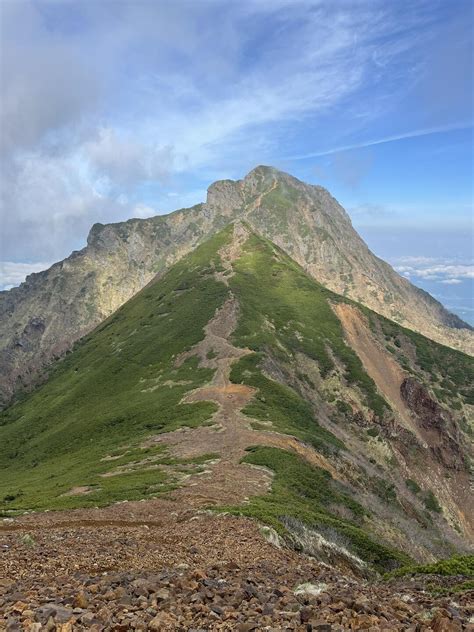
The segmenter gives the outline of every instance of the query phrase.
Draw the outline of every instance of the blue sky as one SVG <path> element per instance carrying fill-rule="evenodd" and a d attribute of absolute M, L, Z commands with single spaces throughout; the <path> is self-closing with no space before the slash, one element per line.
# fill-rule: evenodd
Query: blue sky
<path fill-rule="evenodd" d="M 472 56 L 473 6 L 471 0 L 346 0 L 320 1 L 272 0 L 128 1 L 16 0 L 0 4 L 1 80 L 0 136 L 3 286 L 18 284 L 29 271 L 37 270 L 83 246 L 91 224 L 159 214 L 204 200 L 207 186 L 217 178 L 240 178 L 257 164 L 271 164 L 310 182 L 324 185 L 347 209 L 355 225 L 374 252 L 472 323 L 473 244 L 472 240 L 473 112 Z"/>

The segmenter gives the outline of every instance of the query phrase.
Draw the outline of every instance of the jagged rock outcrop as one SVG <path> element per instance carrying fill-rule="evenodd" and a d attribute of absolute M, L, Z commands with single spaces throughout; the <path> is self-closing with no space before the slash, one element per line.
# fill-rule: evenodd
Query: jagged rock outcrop
<path fill-rule="evenodd" d="M 303 266 L 308 273 L 332 290 L 351 298 L 400 323 L 444 344 L 472 352 L 474 337 L 470 327 L 448 311 L 428 294 L 414 286 L 371 252 L 352 226 L 348 214 L 323 187 L 309 185 L 271 167 L 257 167 L 241 181 L 219 181 L 210 186 L 205 203 L 164 216 L 106 225 L 96 224 L 91 229 L 86 247 L 43 272 L 30 275 L 21 286 L 0 294 L 0 403 L 6 403 L 16 391 L 36 383 L 49 363 L 69 350 L 74 342 L 101 322 L 160 273 L 202 241 L 235 219 L 241 218 L 262 235 L 272 240 Z"/>
<path fill-rule="evenodd" d="M 417 420 L 426 440 L 437 460 L 449 469 L 461 470 L 464 466 L 463 453 L 460 444 L 459 433 L 450 413 L 439 405 L 430 395 L 426 387 L 413 378 L 408 376 L 402 383 L 400 389 L 402 397 Z"/>

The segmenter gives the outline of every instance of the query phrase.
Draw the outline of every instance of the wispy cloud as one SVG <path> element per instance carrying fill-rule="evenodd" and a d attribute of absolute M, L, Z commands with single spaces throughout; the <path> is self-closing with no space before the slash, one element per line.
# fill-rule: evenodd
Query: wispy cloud
<path fill-rule="evenodd" d="M 460 285 L 464 281 L 474 279 L 474 263 L 462 263 L 452 260 L 429 257 L 404 257 L 399 259 L 399 264 L 394 266 L 397 271 L 408 278 L 419 279 L 438 282 L 445 285 Z"/>
<path fill-rule="evenodd" d="M 325 156 L 353 150 L 365 148 L 396 141 L 449 132 L 460 130 L 465 130 L 472 129 L 474 123 L 468 122 L 469 123 L 458 124 L 458 123 L 436 127 L 414 130 L 381 138 L 333 148 L 326 150 L 288 157 L 284 160 L 301 160 Z"/>
<path fill-rule="evenodd" d="M 329 110 L 360 87 L 369 58 L 367 44 L 376 34 L 367 26 L 379 11 L 362 5 L 359 12 L 342 7 L 333 13 L 318 2 L 225 4 L 187 3 L 118 3 L 116 15 L 110 16 L 100 3 L 46 5 L 41 12 L 35 1 L 2 4 L 2 60 L 10 60 L 2 85 L 2 128 L 9 131 L 4 135 L 2 205 L 8 211 L 3 218 L 4 256 L 61 257 L 85 239 L 90 223 L 124 219 L 151 205 L 158 212 L 169 206 L 167 183 L 176 190 L 176 180 L 184 174 L 199 174 L 209 182 L 249 161 L 249 156 L 262 156 L 276 143 L 275 126 Z M 153 183 L 154 203 L 142 194 L 148 183 Z M 188 186 L 188 190 L 202 190 L 201 182 Z M 385 27 L 380 23 L 375 28 L 379 36 Z M 81 26 L 70 32 L 71 21 Z"/>
<path fill-rule="evenodd" d="M 426 126 L 417 130 L 350 144 L 344 139 L 373 138 L 371 123 L 383 113 L 388 117 L 421 77 L 431 56 L 430 44 L 440 40 L 443 23 L 428 0 L 333 2 L 321 0 L 243 0 L 239 2 L 118 2 L 111 13 L 106 2 L 35 2 L 0 2 L 1 125 L 2 221 L 2 255 L 4 259 L 49 260 L 63 257 L 84 243 L 90 224 L 158 213 L 203 201 L 206 186 L 216 178 L 239 176 L 260 162 L 291 168 L 290 160 L 339 153 L 333 168 L 350 187 L 355 185 L 371 167 L 370 159 L 353 164 L 341 152 L 400 139 L 458 129 L 460 124 Z M 380 215 L 382 207 L 372 206 L 365 214 Z M 313 153 L 291 147 L 316 148 Z M 278 158 L 292 152 L 292 159 Z"/>
<path fill-rule="evenodd" d="M 462 281 L 461 279 L 453 278 L 448 278 L 450 279 L 445 279 L 440 281 L 440 283 L 447 285 L 458 285 L 462 283 Z"/>

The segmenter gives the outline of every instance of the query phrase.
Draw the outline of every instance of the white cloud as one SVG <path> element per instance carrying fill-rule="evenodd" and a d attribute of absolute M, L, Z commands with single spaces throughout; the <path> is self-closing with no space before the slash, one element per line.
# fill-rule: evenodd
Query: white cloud
<path fill-rule="evenodd" d="M 404 265 L 394 265 L 395 269 L 401 274 L 409 278 L 413 277 L 430 281 L 435 281 L 447 285 L 457 285 L 468 279 L 474 279 L 474 265 L 470 263 L 461 263 L 448 260 L 442 260 L 431 257 L 405 257 L 398 260 L 403 261 Z"/>
<path fill-rule="evenodd" d="M 97 173 L 97 177 L 104 179 L 114 188 L 125 187 L 149 180 L 164 181 L 168 177 L 173 165 L 173 150 L 171 146 L 154 146 L 141 141 L 129 133 L 123 134 L 112 128 L 99 128 L 96 138 L 85 143 L 80 150 L 86 163 Z"/>
<path fill-rule="evenodd" d="M 351 217 L 358 219 L 367 218 L 376 219 L 396 216 L 398 212 L 381 204 L 369 203 L 363 203 L 356 206 L 350 207 L 347 210 Z"/>
<path fill-rule="evenodd" d="M 439 260 L 435 259 L 437 258 L 422 256 L 407 256 L 403 257 L 399 257 L 398 261 L 409 264 L 417 265 L 418 264 L 429 264 L 434 263 Z"/>
<path fill-rule="evenodd" d="M 304 160 L 310 158 L 321 157 L 338 153 L 351 151 L 357 149 L 366 148 L 378 145 L 406 139 L 410 139 L 440 133 L 470 129 L 474 126 L 471 121 L 466 122 L 421 129 L 417 129 L 397 134 L 359 143 L 332 148 L 322 151 L 289 157 L 288 160 Z"/>
<path fill-rule="evenodd" d="M 359 98 L 358 111 L 348 102 L 372 81 L 379 82 L 384 109 L 395 89 L 391 83 L 394 72 L 403 72 L 406 87 L 418 76 L 415 62 L 407 64 L 404 57 L 421 44 L 411 33 L 418 22 L 428 34 L 424 13 L 398 11 L 396 5 L 379 1 L 344 2 L 244 0 L 240 3 L 190 2 L 118 2 L 111 13 L 107 2 L 39 2 L 24 0 L 0 3 L 2 81 L 0 87 L 3 140 L 1 201 L 4 215 L 2 226 L 4 258 L 59 258 L 83 244 L 89 227 L 94 221 L 114 221 L 172 209 L 171 203 L 186 205 L 204 200 L 203 184 L 281 155 L 281 141 L 308 119 L 318 121 L 329 112 L 346 113 L 340 117 L 364 126 L 377 109 L 374 99 Z M 342 155 L 336 168 L 351 182 L 361 179 L 361 166 L 349 165 Z M 379 216 L 383 209 L 365 208 L 366 214 Z M 194 176 L 183 186 L 182 179 L 191 172 Z"/>
<path fill-rule="evenodd" d="M 133 208 L 132 212 L 132 216 L 143 219 L 148 218 L 154 216 L 158 214 L 155 209 L 149 206 L 142 204 L 138 204 Z"/>
<path fill-rule="evenodd" d="M 448 285 L 458 285 L 462 283 L 463 281 L 460 279 L 455 278 L 451 278 L 449 279 L 445 279 L 440 281 L 440 283 Z"/>
<path fill-rule="evenodd" d="M 3 261 L 0 264 L 0 289 L 6 290 L 18 285 L 24 281 L 29 274 L 42 271 L 50 267 L 52 263 L 23 263 Z"/>
<path fill-rule="evenodd" d="M 124 219 L 128 214 L 148 214 L 149 200 L 141 193 L 146 182 L 155 184 L 153 206 L 170 206 L 164 185 L 177 174 L 205 169 L 208 183 L 225 173 L 225 163 L 233 165 L 263 153 L 273 140 L 259 130 L 286 120 L 316 114 L 338 103 L 362 84 L 364 66 L 370 58 L 364 43 L 374 36 L 359 13 L 340 9 L 335 17 L 320 10 L 318 3 L 265 5 L 247 4 L 227 10 L 202 3 L 188 9 L 129 2 L 117 6 L 117 15 L 107 16 L 99 4 L 62 5 L 55 11 L 40 11 L 35 3 L 26 1 L 13 8 L 2 4 L 4 32 L 1 55 L 10 62 L 2 84 L 2 129 L 9 131 L 5 137 L 1 202 L 6 214 L 2 224 L 4 256 L 60 258 L 83 242 L 91 223 Z M 269 19 L 273 21 L 280 34 L 261 47 L 258 40 Z M 60 19 L 71 20 L 65 11 L 73 10 L 80 23 L 93 26 L 70 33 Z M 242 69 L 241 64 L 249 46 L 259 51 Z M 179 195 L 196 203 L 204 198 Z M 354 46 L 354 29 L 361 42 Z M 99 93 L 97 85 L 105 86 L 107 92 Z M 155 192 L 161 185 L 162 197 Z"/>
<path fill-rule="evenodd" d="M 2 2 L 0 9 L 0 37 L 1 41 L 0 68 L 1 79 L 0 138 L 0 153 L 32 148 L 49 134 L 58 133 L 71 124 L 77 126 L 84 114 L 93 112 L 97 105 L 101 84 L 99 67 L 95 66 L 92 72 L 83 55 L 77 38 L 64 36 L 58 29 L 53 34 L 46 26 L 41 12 L 32 2 Z"/>

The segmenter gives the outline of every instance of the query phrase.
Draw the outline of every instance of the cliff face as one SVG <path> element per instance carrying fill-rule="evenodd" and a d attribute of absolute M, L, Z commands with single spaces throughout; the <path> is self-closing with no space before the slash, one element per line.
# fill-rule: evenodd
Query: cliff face
<path fill-rule="evenodd" d="M 268 167 L 257 167 L 241 181 L 219 181 L 210 186 L 205 203 L 164 216 L 107 225 L 96 224 L 91 229 L 86 247 L 43 272 L 30 275 L 21 286 L 0 294 L 0 402 L 6 403 L 16 391 L 37 382 L 50 362 L 70 349 L 73 342 L 95 327 L 154 278 L 208 237 L 238 218 L 246 221 L 252 228 L 278 245 L 303 267 L 308 273 L 330 289 L 359 302 L 397 322 L 444 344 L 473 353 L 473 333 L 466 324 L 443 308 L 441 304 L 400 276 L 387 264 L 373 255 L 353 228 L 346 212 L 324 188 L 305 184 L 289 175 Z"/>

